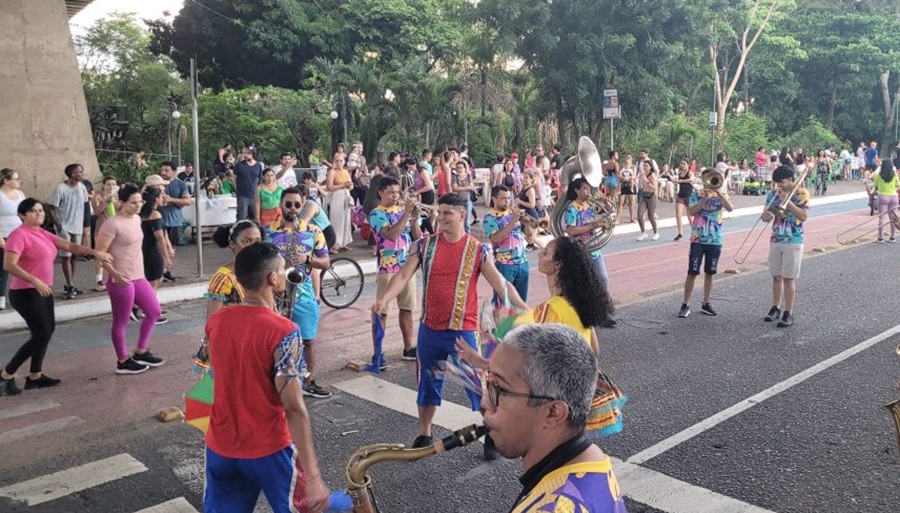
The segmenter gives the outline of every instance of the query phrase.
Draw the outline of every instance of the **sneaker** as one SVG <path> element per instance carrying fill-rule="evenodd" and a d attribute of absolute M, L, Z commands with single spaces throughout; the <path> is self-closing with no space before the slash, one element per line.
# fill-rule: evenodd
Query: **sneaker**
<path fill-rule="evenodd" d="M 168 282 L 173 282 L 177 281 L 177 277 L 176 279 L 171 273 L 172 272 L 168 270 L 164 272 L 163 277 L 163 281 Z"/>
<path fill-rule="evenodd" d="M 875 242 L 879 244 L 883 244 L 885 242 L 883 238 L 878 238 Z"/>
<path fill-rule="evenodd" d="M 433 445 L 433 440 L 431 436 L 419 435 L 414 441 L 411 448 L 420 448 L 427 447 Z"/>
<path fill-rule="evenodd" d="M 65 284 L 64 289 L 64 299 L 68 300 L 73 299 L 76 297 L 76 293 L 74 287 Z"/>
<path fill-rule="evenodd" d="M 85 294 L 84 293 L 83 291 L 79 289 L 74 286 L 70 287 L 76 296 L 81 295 Z"/>
<path fill-rule="evenodd" d="M 7 305 L 7 300 L 5 296 L 0 296 L 0 310 L 5 310 Z"/>
<path fill-rule="evenodd" d="M 98 281 L 95 287 L 94 286 L 94 291 L 100 292 L 105 291 L 106 291 L 106 286 L 104 285 L 102 281 Z"/>
<path fill-rule="evenodd" d="M 9 380 L 0 378 L 0 396 L 12 396 L 21 394 L 22 390 L 18 388 L 15 382 L 15 377 L 8 379 Z"/>
<path fill-rule="evenodd" d="M 79 260 L 83 262 L 94 262 L 94 257 L 90 255 L 82 255 Z"/>
<path fill-rule="evenodd" d="M 687 318 L 692 312 L 690 308 L 687 304 L 683 303 L 679 311 L 678 316 L 680 318 Z"/>
<path fill-rule="evenodd" d="M 133 359 L 129 357 L 126 361 L 117 363 L 116 374 L 137 374 L 142 373 L 149 370 L 149 366 L 137 362 Z"/>
<path fill-rule="evenodd" d="M 166 324 L 168 321 L 167 317 L 163 315 L 159 315 L 161 316 L 156 320 L 155 324 L 158 325 Z"/>
<path fill-rule="evenodd" d="M 682 234 L 679 234 L 672 240 L 677 241 L 682 240 L 683 236 Z"/>
<path fill-rule="evenodd" d="M 403 350 L 401 358 L 402 360 L 413 361 L 417 359 L 417 349 L 418 348 L 414 347 L 407 350 Z"/>
<path fill-rule="evenodd" d="M 651 241 L 655 241 L 659 239 L 660 237 L 659 233 L 655 233 L 650 237 Z"/>
<path fill-rule="evenodd" d="M 312 380 L 303 387 L 303 395 L 318 398 L 326 398 L 331 396 L 332 392 L 320 386 L 313 380 Z"/>
<path fill-rule="evenodd" d="M 41 377 L 33 380 L 29 377 L 26 377 L 25 390 L 45 388 L 57 386 L 61 383 L 61 379 L 54 379 L 42 374 Z"/>
<path fill-rule="evenodd" d="M 777 306 L 773 306 L 768 313 L 764 318 L 765 322 L 772 322 L 778 320 L 781 315 L 781 311 Z"/>
<path fill-rule="evenodd" d="M 888 239 L 888 242 L 891 243 L 896 243 L 896 239 L 893 237 L 892 237 Z"/>
<path fill-rule="evenodd" d="M 137 307 L 133 307 L 131 312 L 129 316 L 131 320 L 131 321 L 136 322 L 142 322 L 141 321 L 143 317 L 143 313 Z"/>
<path fill-rule="evenodd" d="M 602 320 L 601 327 L 606 328 L 615 328 L 617 325 L 617 321 L 616 321 L 612 319 L 607 319 L 603 321 Z"/>
<path fill-rule="evenodd" d="M 643 233 L 636 239 L 638 242 L 642 242 L 646 240 L 647 239 L 647 235 L 644 233 Z"/>
<path fill-rule="evenodd" d="M 500 456 L 492 439 L 489 434 L 484 437 L 484 459 L 489 462 L 498 459 Z"/>
<path fill-rule="evenodd" d="M 781 319 L 777 322 L 777 327 L 791 327 L 794 323 L 794 319 L 789 311 L 785 311 Z"/>
<path fill-rule="evenodd" d="M 703 303 L 701 307 L 701 312 L 706 315 L 712 316 L 716 316 L 717 314 L 715 310 L 713 309 L 709 303 Z"/>
<path fill-rule="evenodd" d="M 154 355 L 149 351 L 143 353 L 134 352 L 132 359 L 138 363 L 146 366 L 153 367 L 157 367 L 162 365 L 166 362 L 164 360 Z"/>

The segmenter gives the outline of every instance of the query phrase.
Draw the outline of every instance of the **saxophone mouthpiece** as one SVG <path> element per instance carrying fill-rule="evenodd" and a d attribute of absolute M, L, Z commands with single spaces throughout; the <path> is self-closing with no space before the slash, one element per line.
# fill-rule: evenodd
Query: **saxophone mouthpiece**
<path fill-rule="evenodd" d="M 487 434 L 489 432 L 489 428 L 483 425 L 479 426 L 471 425 L 455 431 L 455 432 L 441 441 L 442 446 L 445 451 L 468 445 Z"/>

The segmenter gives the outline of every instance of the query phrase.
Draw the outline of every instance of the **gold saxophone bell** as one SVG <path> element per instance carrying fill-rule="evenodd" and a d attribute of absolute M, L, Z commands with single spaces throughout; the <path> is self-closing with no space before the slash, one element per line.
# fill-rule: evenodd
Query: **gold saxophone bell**
<path fill-rule="evenodd" d="M 415 204 L 418 210 L 419 210 L 424 213 L 429 215 L 435 211 L 436 207 L 435 205 L 430 205 L 418 202 L 415 203 Z"/>
<path fill-rule="evenodd" d="M 537 229 L 541 226 L 541 221 L 535 217 L 530 215 L 526 213 L 527 214 L 523 214 L 520 220 L 522 223 L 532 229 Z"/>
<path fill-rule="evenodd" d="M 407 448 L 401 444 L 390 444 L 384 443 L 365 446 L 358 449 L 350 458 L 347 465 L 346 472 L 348 491 L 353 503 L 353 513 L 380 513 L 376 502 L 371 478 L 367 475 L 367 471 L 371 466 L 384 461 L 413 461 L 470 444 L 488 433 L 489 429 L 485 426 L 471 425 L 456 431 L 446 438 L 436 441 L 433 445 L 419 448 Z"/>

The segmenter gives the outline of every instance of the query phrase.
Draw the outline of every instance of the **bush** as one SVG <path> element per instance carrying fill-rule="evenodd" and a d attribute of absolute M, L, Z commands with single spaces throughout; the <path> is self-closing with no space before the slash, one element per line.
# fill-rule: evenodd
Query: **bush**
<path fill-rule="evenodd" d="M 784 140 L 783 144 L 793 149 L 800 147 L 803 148 L 806 155 L 814 155 L 820 149 L 833 145 L 837 148 L 844 147 L 848 144 L 841 141 L 839 137 L 821 123 L 817 119 L 810 117 L 801 130 L 790 135 Z"/>

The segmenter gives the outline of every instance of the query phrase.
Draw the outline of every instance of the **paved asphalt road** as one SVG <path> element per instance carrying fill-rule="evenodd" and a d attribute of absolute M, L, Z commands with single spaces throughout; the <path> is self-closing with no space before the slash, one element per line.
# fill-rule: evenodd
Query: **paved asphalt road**
<path fill-rule="evenodd" d="M 900 512 L 900 470 L 896 432 L 883 405 L 897 398 L 900 359 L 894 353 L 900 331 L 896 303 L 898 246 L 869 244 L 807 256 L 800 281 L 796 326 L 785 331 L 762 321 L 770 300 L 770 281 L 758 252 L 740 274 L 718 280 L 713 298 L 720 316 L 676 319 L 687 246 L 660 243 L 657 249 L 637 252 L 632 237 L 621 237 L 606 248 L 608 262 L 632 262 L 634 254 L 660 269 L 667 283 L 651 283 L 635 263 L 634 270 L 613 277 L 617 298 L 627 289 L 633 299 L 619 309 L 620 327 L 601 332 L 603 365 L 629 397 L 624 432 L 599 442 L 616 460 L 616 470 L 633 512 L 876 512 Z M 150 417 L 162 406 L 177 405 L 196 378 L 189 371 L 189 359 L 198 342 L 204 306 L 196 303 L 172 306 L 169 324 L 156 328 L 154 349 L 170 358 L 168 365 L 139 376 L 114 376 L 107 318 L 87 319 L 59 327 L 45 369 L 66 380 L 60 388 L 0 400 L 0 512 L 183 512 L 201 510 L 203 449 L 201 434 L 187 425 L 159 423 Z M 413 412 L 414 366 L 391 357 L 392 369 L 376 377 L 337 369 L 345 357 L 365 355 L 368 345 L 364 306 L 371 303 L 372 291 L 367 289 L 359 308 L 325 313 L 323 347 L 331 348 L 320 381 L 336 388 L 333 398 L 308 401 L 313 417 L 316 447 L 327 483 L 336 488 L 344 486 L 343 469 L 350 454 L 361 445 L 379 442 L 410 443 L 417 433 Z M 382 512 L 505 512 L 518 492 L 519 463 L 506 460 L 484 465 L 478 445 L 412 463 L 387 461 L 371 469 Z M 460 387 L 450 384 L 438 420 L 440 435 L 474 420 Z M 817 210 L 818 223 L 810 228 L 825 230 L 861 220 L 861 215 L 836 206 Z M 22 340 L 21 332 L 0 335 L 0 360 L 6 361 Z M 739 243 L 744 220 L 727 224 L 726 245 Z M 537 301 L 546 296 L 546 285 L 532 273 L 532 295 Z M 389 352 L 397 353 L 396 328 L 390 329 Z"/>

